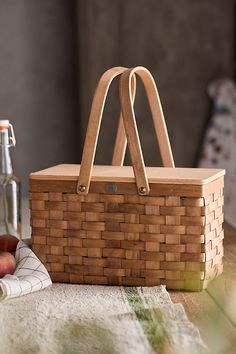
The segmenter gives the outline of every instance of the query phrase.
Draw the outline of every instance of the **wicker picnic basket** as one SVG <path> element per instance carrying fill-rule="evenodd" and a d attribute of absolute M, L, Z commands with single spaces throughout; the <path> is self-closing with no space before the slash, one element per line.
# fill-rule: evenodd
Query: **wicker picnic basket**
<path fill-rule="evenodd" d="M 30 174 L 30 197 L 32 236 L 32 248 L 47 268 L 54 282 L 143 286 L 166 284 L 168 289 L 181 289 L 197 291 L 205 288 L 210 281 L 222 272 L 223 244 L 223 236 L 222 221 L 224 170 L 209 169 L 175 168 L 164 119 L 155 83 L 149 71 L 141 66 L 131 69 L 116 67 L 104 73 L 99 82 L 93 100 L 84 147 L 81 165 L 60 165 Z M 93 166 L 95 152 L 104 104 L 109 87 L 113 79 L 120 74 L 120 96 L 122 111 L 120 118 L 114 152 L 112 166 Z M 164 167 L 145 167 L 138 134 L 133 106 L 136 84 L 135 75 L 140 77 L 146 91 Z M 123 162 L 127 138 L 132 163 L 132 167 L 123 166 Z"/>

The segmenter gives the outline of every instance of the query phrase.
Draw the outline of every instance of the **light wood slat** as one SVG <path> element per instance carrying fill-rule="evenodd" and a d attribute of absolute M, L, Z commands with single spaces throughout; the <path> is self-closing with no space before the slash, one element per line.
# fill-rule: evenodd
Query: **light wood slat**
<path fill-rule="evenodd" d="M 150 72 L 145 67 L 138 67 L 125 71 L 122 75 L 120 81 L 120 96 L 122 112 L 124 119 L 124 126 L 126 131 L 128 144 L 133 168 L 137 185 L 138 193 L 141 194 L 148 195 L 150 191 L 150 187 L 147 179 L 147 175 L 144 163 L 142 151 L 140 143 L 132 101 L 131 88 L 131 84 L 132 76 L 136 73 L 139 75 L 144 85 L 150 107 L 157 136 L 159 146 L 164 166 L 169 167 L 174 167 L 174 163 L 171 148 L 160 101 L 154 80 Z"/>
<path fill-rule="evenodd" d="M 122 113 L 120 113 L 120 115 L 117 133 L 115 143 L 112 160 L 112 165 L 115 166 L 123 166 L 125 155 L 126 150 L 127 142 L 126 134 L 123 121 Z M 135 74 L 132 78 L 132 89 L 131 87 L 132 93 L 132 103 L 133 103 L 135 99 L 136 89 L 136 79 Z"/>
<path fill-rule="evenodd" d="M 112 160 L 112 165 L 115 166 L 122 166 L 124 162 L 125 155 L 127 143 L 126 133 L 125 132 L 123 120 L 122 115 L 121 115 L 119 119 L 119 121 L 117 133 L 115 143 Z"/>
<path fill-rule="evenodd" d="M 207 198 L 203 198 L 207 192 L 203 185 L 179 184 L 150 183 L 151 189 L 149 197 L 135 195 L 137 189 L 135 182 L 129 183 L 116 182 L 115 186 L 117 195 L 124 195 L 128 198 L 133 199 L 131 197 L 140 198 L 139 203 L 144 204 L 150 204 L 150 197 L 156 196 L 159 200 L 160 196 L 176 196 L 182 197 L 182 204 L 190 206 L 200 206 L 209 205 Z M 77 189 L 77 181 L 45 179 L 30 179 L 30 188 L 31 192 L 44 192 L 49 189 L 55 192 L 72 193 L 76 193 Z M 95 182 L 91 181 L 90 190 L 91 194 L 100 193 L 104 194 L 107 193 L 107 186 L 109 187 L 110 182 Z M 33 201 L 31 202 L 38 205 L 38 210 L 43 210 L 45 205 L 44 201 Z M 223 179 L 220 183 L 220 187 L 223 187 Z M 219 203 L 223 206 L 223 198 Z M 75 202 L 71 202 L 71 207 Z M 152 203 L 156 204 L 155 199 Z M 215 182 L 213 181 L 209 186 Z"/>
<path fill-rule="evenodd" d="M 202 185 L 207 184 L 217 179 L 225 174 L 225 170 L 220 169 L 184 168 L 176 168 L 150 167 L 146 167 L 148 180 L 151 183 L 180 184 L 191 184 Z M 118 167 L 120 166 L 109 166 L 95 165 L 93 168 L 91 181 L 100 181 L 123 182 L 134 182 L 134 175 L 132 167 L 128 166 Z M 36 172 L 30 174 L 31 179 L 63 180 L 76 181 L 80 173 L 80 165 L 72 164 L 63 164 L 52 167 Z"/>
<path fill-rule="evenodd" d="M 138 67 L 125 71 L 122 75 L 120 81 L 120 96 L 123 115 L 126 119 L 124 119 L 124 124 L 128 137 L 128 142 L 130 150 L 131 158 L 133 160 L 132 154 L 136 151 L 137 155 L 136 158 L 139 159 L 139 163 L 141 163 L 142 157 L 142 153 L 139 140 L 138 133 L 136 126 L 136 120 L 132 102 L 132 94 L 131 89 L 132 77 L 135 73 L 140 77 L 144 86 L 147 96 L 153 119 L 154 126 L 159 147 L 164 167 L 175 167 L 168 134 L 163 113 L 159 96 L 155 82 L 150 72 L 145 67 L 138 66 Z M 135 168 L 138 161 L 133 161 L 133 167 Z"/>
<path fill-rule="evenodd" d="M 92 172 L 92 168 L 94 160 L 98 138 L 104 107 L 108 91 L 111 84 L 114 78 L 121 74 L 127 68 L 121 67 L 115 67 L 106 71 L 101 77 L 97 86 L 94 96 L 91 108 L 87 130 L 85 140 L 82 157 L 80 174 L 79 174 L 77 190 L 78 194 L 87 194 L 89 190 L 90 181 Z M 82 185 L 82 189 L 80 188 Z"/>

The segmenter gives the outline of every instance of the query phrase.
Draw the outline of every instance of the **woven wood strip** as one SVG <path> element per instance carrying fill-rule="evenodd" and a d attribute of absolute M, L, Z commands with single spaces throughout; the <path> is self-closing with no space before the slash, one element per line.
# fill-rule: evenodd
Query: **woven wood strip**
<path fill-rule="evenodd" d="M 174 186 L 168 189 L 172 194 L 166 193 L 167 188 L 160 189 L 160 185 L 154 188 L 155 195 L 146 197 L 139 196 L 133 190 L 133 183 L 122 185 L 115 194 L 104 194 L 104 184 L 99 182 L 90 184 L 93 192 L 84 197 L 75 193 L 75 183 L 70 181 L 64 181 L 53 186 L 45 181 L 32 181 L 31 186 L 30 202 L 33 250 L 47 267 L 53 281 L 77 283 L 151 286 L 165 283 L 169 289 L 201 290 L 206 287 L 208 283 L 222 272 L 223 246 L 223 182 L 221 178 L 201 190 L 191 186 L 181 188 Z M 58 192 L 63 184 L 63 192 Z M 204 190 L 211 193 L 203 194 Z M 125 193 L 118 193 L 121 189 Z"/>
<path fill-rule="evenodd" d="M 205 185 L 177 184 L 169 184 L 151 183 L 150 186 L 151 190 L 149 196 L 151 197 L 141 196 L 137 196 L 137 188 L 135 182 L 116 182 L 116 195 L 131 196 L 139 198 L 141 204 L 147 204 L 143 199 L 150 198 L 153 196 L 168 196 L 173 197 L 177 196 L 181 197 L 200 198 L 204 196 L 212 195 L 211 199 L 215 197 L 212 194 L 220 188 L 222 188 L 224 182 L 224 178 L 220 177 L 214 181 Z M 72 194 L 76 194 L 77 188 L 76 190 L 77 185 L 76 181 L 64 180 L 55 180 L 35 179 L 31 178 L 30 181 L 30 191 L 33 192 L 48 192 L 48 191 L 61 193 L 60 192 Z M 108 182 L 99 182 L 91 182 L 90 189 L 90 193 L 95 194 L 107 194 L 107 190 Z M 78 196 L 80 199 L 86 196 Z"/>

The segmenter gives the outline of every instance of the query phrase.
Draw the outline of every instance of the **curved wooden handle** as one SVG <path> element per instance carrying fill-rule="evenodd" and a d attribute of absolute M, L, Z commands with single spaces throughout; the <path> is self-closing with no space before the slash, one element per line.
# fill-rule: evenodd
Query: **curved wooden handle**
<path fill-rule="evenodd" d="M 167 130 L 158 92 L 153 78 L 150 72 L 145 67 L 135 67 L 137 68 L 126 70 L 122 75 L 120 81 L 120 93 L 121 105 L 125 130 L 126 131 L 128 143 L 137 186 L 139 194 L 145 195 L 149 193 L 150 189 L 148 182 L 138 133 L 132 99 L 131 90 L 131 82 L 134 74 L 138 74 L 144 85 L 151 111 L 162 158 L 165 167 L 174 167 L 173 157 Z"/>
<path fill-rule="evenodd" d="M 122 111 L 120 114 L 117 132 L 115 142 L 112 159 L 112 165 L 115 166 L 123 166 L 125 155 L 127 144 L 127 139 L 123 121 Z M 131 86 L 132 96 L 132 104 L 134 103 L 136 92 L 136 79 L 135 74 L 132 78 Z"/>
<path fill-rule="evenodd" d="M 115 142 L 112 159 L 112 165 L 117 166 L 123 166 L 124 162 L 127 144 L 127 139 L 125 130 L 123 120 L 122 114 L 120 114 L 117 132 L 116 135 Z"/>
<path fill-rule="evenodd" d="M 160 111 L 159 114 L 152 115 L 156 138 L 158 145 L 160 149 L 160 153 L 162 161 L 163 166 L 166 167 L 174 167 L 174 164 L 172 154 L 170 147 L 170 146 L 167 145 L 170 143 L 164 144 L 164 148 L 162 150 L 160 144 L 161 144 L 160 135 L 161 135 L 159 123 L 164 119 L 160 101 L 159 96 L 158 97 L 159 103 L 159 107 Z M 112 164 L 115 165 L 119 166 L 123 166 L 125 155 L 127 144 L 127 139 L 125 131 L 124 124 L 122 119 L 122 115 L 120 115 L 119 124 L 117 132 L 115 141 L 115 145 L 113 153 Z M 132 101 L 134 101 L 135 97 L 134 93 Z"/>
<path fill-rule="evenodd" d="M 128 68 L 122 67 L 115 67 L 108 70 L 104 73 L 100 79 L 95 92 L 90 113 L 88 125 L 85 140 L 83 151 L 81 164 L 77 187 L 77 194 L 88 194 L 94 160 L 102 116 L 107 95 L 110 86 L 114 78 L 123 73 Z M 131 101 L 133 101 L 135 95 L 136 87 L 136 80 L 134 75 L 131 80 Z M 123 122 L 122 114 L 121 112 L 119 122 L 119 126 L 118 131 L 125 130 L 124 129 L 120 122 L 124 123 Z M 115 161 L 112 161 L 112 164 L 115 165 Z"/>

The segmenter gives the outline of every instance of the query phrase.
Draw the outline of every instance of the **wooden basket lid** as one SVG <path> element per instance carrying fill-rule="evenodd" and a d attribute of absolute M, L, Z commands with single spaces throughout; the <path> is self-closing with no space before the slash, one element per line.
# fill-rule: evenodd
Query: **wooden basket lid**
<path fill-rule="evenodd" d="M 177 168 L 155 167 L 146 167 L 147 175 L 149 183 L 174 184 L 184 184 L 205 185 L 225 175 L 225 169 L 185 168 Z M 133 168 L 129 166 L 110 166 L 94 165 L 92 173 L 91 181 L 118 182 L 135 182 Z M 80 171 L 80 165 L 76 164 L 61 164 L 36 172 L 30 174 L 30 179 L 47 180 L 66 180 L 77 181 Z"/>

